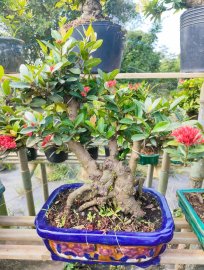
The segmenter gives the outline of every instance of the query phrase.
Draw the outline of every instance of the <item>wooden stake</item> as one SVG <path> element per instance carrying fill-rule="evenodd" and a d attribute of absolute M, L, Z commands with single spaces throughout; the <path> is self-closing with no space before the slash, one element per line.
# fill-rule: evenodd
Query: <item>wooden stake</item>
<path fill-rule="evenodd" d="M 30 216 L 34 216 L 35 214 L 35 208 L 34 204 L 32 188 L 31 177 L 28 165 L 27 155 L 26 152 L 26 148 L 22 148 L 20 149 L 19 150 L 19 155 L 21 170 L 21 172 L 23 183 L 26 196 L 28 211 Z"/>
<path fill-rule="evenodd" d="M 169 173 L 170 165 L 170 159 L 169 155 L 165 150 L 163 154 L 163 155 L 161 171 L 160 173 L 159 180 L 158 191 L 165 195 L 166 193 L 167 188 L 168 184 Z"/>
<path fill-rule="evenodd" d="M 152 165 L 148 165 L 147 178 L 146 179 L 147 183 L 147 187 L 150 188 L 152 187 L 153 175 L 154 170 L 154 166 Z"/>
<path fill-rule="evenodd" d="M 46 169 L 46 165 L 44 164 L 40 164 L 41 170 L 41 174 L 43 186 L 44 199 L 45 201 L 47 200 L 49 196 L 48 183 Z"/>

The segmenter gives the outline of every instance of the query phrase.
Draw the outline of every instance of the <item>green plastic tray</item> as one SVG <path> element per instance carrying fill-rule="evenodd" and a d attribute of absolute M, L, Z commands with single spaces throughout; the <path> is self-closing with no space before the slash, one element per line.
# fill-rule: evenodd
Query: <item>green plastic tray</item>
<path fill-rule="evenodd" d="M 194 192 L 204 193 L 204 189 L 188 189 L 184 190 L 178 190 L 177 192 L 179 204 L 186 218 L 192 229 L 197 236 L 200 243 L 203 249 L 204 249 L 204 224 L 197 214 L 192 206 L 186 198 L 184 194 L 187 193 L 196 193 Z"/>

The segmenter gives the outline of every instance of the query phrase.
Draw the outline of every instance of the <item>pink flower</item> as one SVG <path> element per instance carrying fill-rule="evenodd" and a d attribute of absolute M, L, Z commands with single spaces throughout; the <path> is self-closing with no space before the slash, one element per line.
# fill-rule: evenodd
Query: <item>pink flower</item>
<path fill-rule="evenodd" d="M 116 80 L 113 80 L 109 81 L 106 83 L 108 88 L 111 88 L 116 86 L 117 82 Z"/>
<path fill-rule="evenodd" d="M 52 135 L 47 135 L 43 140 L 41 144 L 42 147 L 44 147 L 48 144 L 46 143 L 49 143 L 52 137 Z"/>
<path fill-rule="evenodd" d="M 84 86 L 84 90 L 87 94 L 90 90 L 90 87 L 86 86 L 85 88 Z"/>
<path fill-rule="evenodd" d="M 3 151 L 10 149 L 15 149 L 16 147 L 16 143 L 14 138 L 10 136 L 6 135 L 0 135 L 0 150 Z"/>
<path fill-rule="evenodd" d="M 181 127 L 172 132 L 171 136 L 175 137 L 176 141 L 187 146 L 198 145 L 196 144 L 201 144 L 203 143 L 203 139 L 202 135 L 199 130 L 200 129 L 189 126 L 185 126 Z"/>
<path fill-rule="evenodd" d="M 86 97 L 87 95 L 87 93 L 85 92 L 81 92 L 81 96 Z"/>
<path fill-rule="evenodd" d="M 54 72 L 53 71 L 55 67 L 56 66 L 50 66 L 50 72 Z"/>
<path fill-rule="evenodd" d="M 33 132 L 30 132 L 26 134 L 29 138 L 30 137 L 33 135 Z"/>

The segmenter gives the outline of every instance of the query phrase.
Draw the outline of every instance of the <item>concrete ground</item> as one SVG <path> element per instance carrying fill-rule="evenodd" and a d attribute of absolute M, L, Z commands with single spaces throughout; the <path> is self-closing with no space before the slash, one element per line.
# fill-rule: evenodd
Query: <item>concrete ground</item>
<path fill-rule="evenodd" d="M 10 215 L 28 215 L 24 190 L 19 169 L 17 169 L 10 171 L 4 171 L 0 172 L 0 178 L 2 182 L 5 186 L 6 190 L 4 194 L 7 207 Z M 21 261 L 9 261 L 5 260 L 0 262 L 0 270 L 63 270 L 66 264 L 59 262 L 41 262 Z M 173 169 L 169 178 L 169 183 L 167 192 L 166 197 L 171 209 L 172 210 L 178 207 L 177 203 L 176 194 L 176 189 L 186 188 L 190 187 L 189 179 L 189 175 L 188 171 L 179 169 Z M 34 199 L 35 204 L 36 208 L 36 212 L 38 212 L 44 203 L 43 196 L 42 183 L 40 179 L 33 177 L 32 180 Z M 49 192 L 52 192 L 56 188 L 61 185 L 67 183 L 66 179 L 65 181 L 61 181 L 49 182 Z M 168 268 L 159 267 L 151 269 L 158 270 L 164 269 L 168 270 L 172 269 L 169 265 Z M 154 178 L 153 183 L 153 188 L 157 188 L 158 180 Z M 141 269 L 136 267 L 126 267 L 125 269 L 129 270 Z M 103 269 L 108 269 L 107 267 L 103 268 L 96 266 L 94 270 Z M 204 266 L 200 266 L 202 267 L 197 270 L 204 270 Z M 71 268 L 66 269 L 69 270 L 76 270 Z"/>

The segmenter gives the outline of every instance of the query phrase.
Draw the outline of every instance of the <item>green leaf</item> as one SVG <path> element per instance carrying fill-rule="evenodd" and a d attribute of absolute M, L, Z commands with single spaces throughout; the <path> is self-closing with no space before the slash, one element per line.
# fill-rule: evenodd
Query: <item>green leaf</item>
<path fill-rule="evenodd" d="M 11 107 L 7 106 L 3 106 L 1 107 L 3 111 L 9 113 L 13 115 L 15 115 L 15 113 L 13 109 Z"/>
<path fill-rule="evenodd" d="M 75 125 L 74 126 L 76 127 L 80 125 L 84 120 L 84 114 L 82 113 L 78 115 L 75 121 Z"/>
<path fill-rule="evenodd" d="M 118 69 L 116 69 L 112 71 L 109 75 L 109 79 L 111 80 L 115 79 L 115 77 L 119 74 L 120 70 Z"/>
<path fill-rule="evenodd" d="M 53 137 L 53 141 L 55 144 L 59 146 L 62 145 L 62 140 L 60 135 L 56 135 L 56 133 Z"/>
<path fill-rule="evenodd" d="M 101 117 L 98 122 L 97 127 L 97 128 L 100 133 L 104 133 L 104 132 L 105 125 L 104 118 Z"/>
<path fill-rule="evenodd" d="M 36 122 L 36 119 L 33 113 L 26 111 L 24 115 L 26 117 L 24 118 L 31 122 Z"/>
<path fill-rule="evenodd" d="M 165 121 L 163 121 L 155 125 L 152 131 L 152 133 L 164 132 L 167 128 L 169 126 L 169 122 Z"/>
<path fill-rule="evenodd" d="M 30 138 L 29 136 L 26 142 L 26 146 L 28 147 L 32 147 L 38 143 L 41 139 L 39 137 L 31 136 Z"/>
<path fill-rule="evenodd" d="M 51 36 L 56 40 L 61 40 L 62 38 L 61 34 L 57 31 L 52 29 L 51 30 Z"/>
<path fill-rule="evenodd" d="M 74 82 L 78 80 L 78 78 L 74 77 L 70 77 L 65 80 L 68 82 Z"/>
<path fill-rule="evenodd" d="M 94 51 L 98 49 L 100 46 L 101 48 L 102 43 L 103 45 L 103 40 L 99 39 L 101 40 L 97 40 L 95 43 L 94 41 L 94 45 L 92 47 L 92 52 L 94 49 Z"/>
<path fill-rule="evenodd" d="M 132 141 L 141 141 L 147 138 L 147 134 L 136 134 L 131 137 Z"/>
<path fill-rule="evenodd" d="M 183 96 L 176 98 L 176 99 L 170 106 L 170 110 L 173 110 L 176 106 L 177 108 L 177 106 L 180 102 L 186 98 L 185 96 Z"/>
<path fill-rule="evenodd" d="M 3 81 L 2 86 L 3 91 L 4 95 L 8 96 L 9 95 L 11 94 L 10 81 L 7 79 Z"/>
<path fill-rule="evenodd" d="M 131 125 L 135 123 L 132 119 L 126 118 L 124 118 L 120 120 L 119 123 L 124 124 Z"/>
<path fill-rule="evenodd" d="M 28 128 L 23 128 L 20 132 L 20 134 L 27 134 L 36 130 L 36 127 L 26 127 Z"/>
<path fill-rule="evenodd" d="M 43 53 L 46 54 L 48 53 L 48 49 L 46 45 L 41 41 L 37 39 L 37 41 L 39 45 L 40 46 Z"/>
<path fill-rule="evenodd" d="M 62 67 L 64 63 L 62 62 L 57 63 L 54 67 L 54 68 L 52 72 L 53 73 L 58 70 Z"/>
<path fill-rule="evenodd" d="M 99 58 L 92 58 L 90 59 L 89 59 L 84 63 L 85 67 L 89 69 L 99 65 L 101 63 L 101 59 Z"/>
<path fill-rule="evenodd" d="M 76 75 L 80 75 L 81 74 L 81 70 L 78 68 L 70 68 L 69 71 L 74 74 Z"/>
<path fill-rule="evenodd" d="M 31 107 L 40 107 L 46 104 L 46 101 L 44 99 L 36 97 L 37 98 L 33 98 L 32 102 L 30 104 Z"/>
<path fill-rule="evenodd" d="M 61 96 L 57 94 L 54 94 L 48 97 L 51 101 L 52 101 L 56 103 L 63 103 L 64 101 L 63 97 L 61 97 Z"/>
<path fill-rule="evenodd" d="M 74 28 L 72 26 L 66 33 L 63 37 L 62 41 L 64 42 L 68 40 L 73 33 Z"/>
<path fill-rule="evenodd" d="M 3 78 L 4 74 L 4 69 L 2 65 L 0 65 L 0 80 Z"/>
<path fill-rule="evenodd" d="M 30 84 L 22 82 L 15 82 L 11 81 L 10 84 L 11 87 L 21 89 L 25 89 L 30 88 Z"/>

